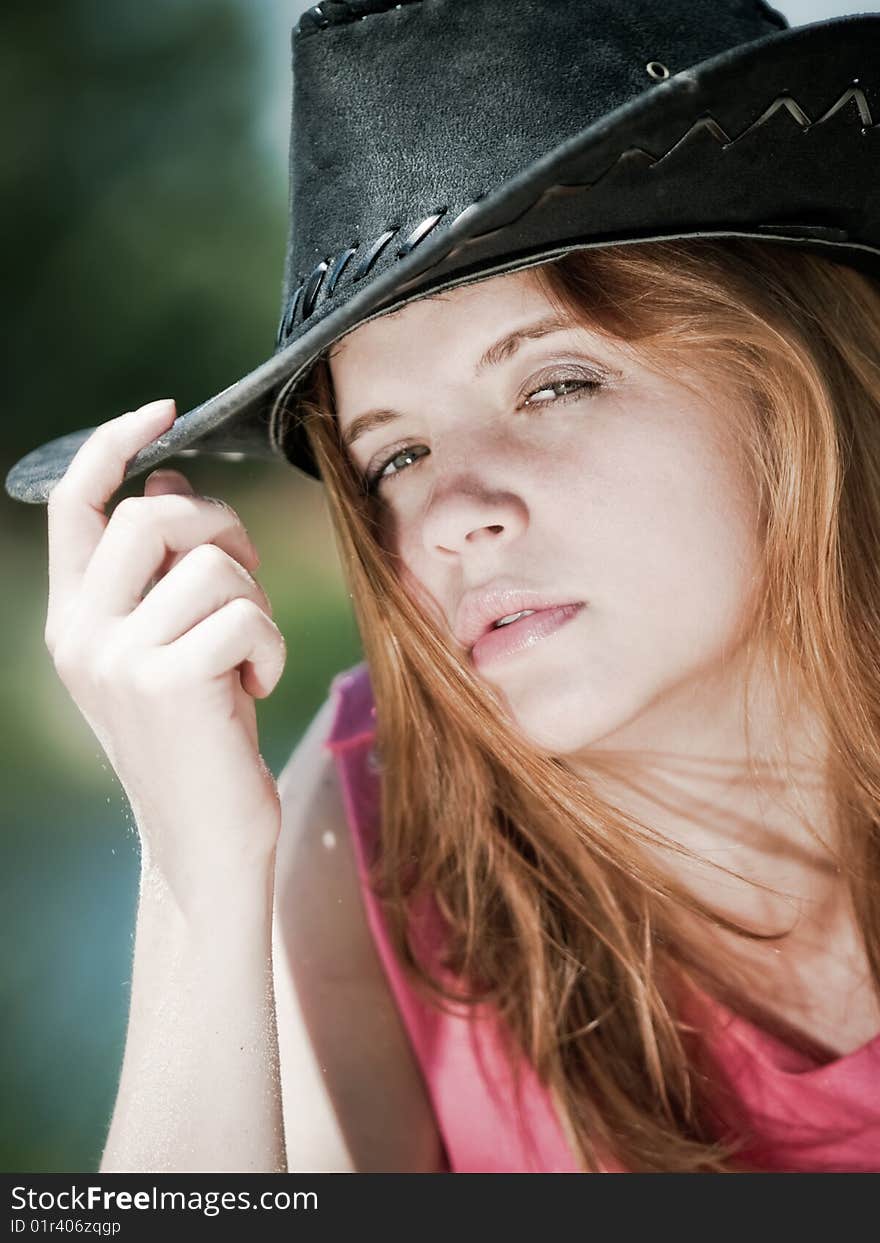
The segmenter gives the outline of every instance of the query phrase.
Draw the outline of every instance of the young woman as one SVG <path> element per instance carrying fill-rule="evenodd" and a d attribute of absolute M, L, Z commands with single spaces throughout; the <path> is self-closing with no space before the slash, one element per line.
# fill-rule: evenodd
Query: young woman
<path fill-rule="evenodd" d="M 144 844 L 130 1026 L 103 1170 L 880 1171 L 880 781 L 877 551 L 880 546 L 880 282 L 846 253 L 761 238 L 756 229 L 561 245 L 549 244 L 412 289 L 391 260 L 362 303 L 354 286 L 309 327 L 310 306 L 331 265 L 300 285 L 281 326 L 311 345 L 272 394 L 271 440 L 293 462 L 309 459 L 324 482 L 364 645 L 365 663 L 343 673 L 276 783 L 260 757 L 253 701 L 270 693 L 284 666 L 284 645 L 254 574 L 259 558 L 236 514 L 164 469 L 106 517 L 103 509 L 145 447 L 173 449 L 174 403 L 158 402 L 101 426 L 79 447 L 49 498 L 50 590 L 46 640 L 58 670 L 124 783 Z"/>
<path fill-rule="evenodd" d="M 316 371 L 308 423 L 348 566 L 370 677 L 346 682 L 332 741 L 350 816 L 370 843 L 375 810 L 365 756 L 372 685 L 383 770 L 379 891 L 387 895 L 395 955 L 408 962 L 404 897 L 419 887 L 437 900 L 452 929 L 430 940 L 503 1016 L 520 1053 L 550 1086 L 577 1139 L 600 1166 L 603 1149 L 627 1169 L 880 1169 L 880 1005 L 871 963 L 876 961 L 880 889 L 871 787 L 878 751 L 870 699 L 876 661 L 874 539 L 880 537 L 880 290 L 855 271 L 760 243 L 691 241 L 592 251 L 419 301 L 354 330 Z M 503 1128 L 514 1124 L 509 1098 L 476 1140 L 471 1130 L 489 1095 L 467 1056 L 446 1064 L 452 1029 L 419 1013 L 409 1023 L 446 1134 L 462 1160 L 529 1168 Z M 536 1168 L 568 1168 L 568 1157 L 538 1113 Z M 707 1145 L 721 1134 L 741 1136 L 738 1162 L 726 1165 Z M 384 954 L 404 1014 L 411 991 Z M 540 1110 L 541 1092 L 530 1084 L 525 1109 Z M 494 630 L 491 623 L 523 610 L 535 612 Z"/>

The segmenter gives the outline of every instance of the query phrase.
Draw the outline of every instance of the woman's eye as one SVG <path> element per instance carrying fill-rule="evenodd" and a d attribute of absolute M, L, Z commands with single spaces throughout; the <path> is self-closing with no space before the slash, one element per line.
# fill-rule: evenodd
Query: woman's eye
<path fill-rule="evenodd" d="M 521 406 L 538 406 L 571 400 L 590 393 L 602 387 L 601 381 L 585 378 L 563 378 L 545 382 L 540 388 L 530 391 L 521 402 Z M 402 473 L 408 468 L 408 464 L 428 451 L 423 446 L 404 446 L 396 449 L 392 455 L 365 476 L 364 483 L 368 494 L 374 494 L 380 484 Z M 394 466 L 393 470 L 387 473 L 390 466 Z"/>
<path fill-rule="evenodd" d="M 582 379 L 565 379 L 548 382 L 540 388 L 529 392 L 523 401 L 522 405 L 539 404 L 556 400 L 563 400 L 567 397 L 578 395 L 585 389 L 591 390 L 601 387 L 598 381 Z"/>
<path fill-rule="evenodd" d="M 408 467 L 397 464 L 402 461 L 413 460 L 422 455 L 416 452 L 424 446 L 409 446 L 404 448 L 396 450 L 392 456 L 388 458 L 365 477 L 365 482 L 368 493 L 373 493 L 381 481 L 386 480 L 400 473 Z M 395 469 L 388 474 L 384 473 L 394 464 Z"/>

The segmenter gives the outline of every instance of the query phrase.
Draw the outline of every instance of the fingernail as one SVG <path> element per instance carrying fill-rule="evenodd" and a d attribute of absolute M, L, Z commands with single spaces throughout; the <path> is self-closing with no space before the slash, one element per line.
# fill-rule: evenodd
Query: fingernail
<path fill-rule="evenodd" d="M 193 496 L 195 490 L 189 480 L 179 472 L 172 469 L 160 469 L 152 472 L 147 478 L 146 482 L 157 479 L 177 492 L 184 492 Z"/>
<path fill-rule="evenodd" d="M 133 413 L 136 418 L 148 421 L 152 418 L 158 418 L 160 415 L 167 418 L 172 409 L 176 409 L 176 404 L 173 398 L 164 398 L 146 404 Z"/>

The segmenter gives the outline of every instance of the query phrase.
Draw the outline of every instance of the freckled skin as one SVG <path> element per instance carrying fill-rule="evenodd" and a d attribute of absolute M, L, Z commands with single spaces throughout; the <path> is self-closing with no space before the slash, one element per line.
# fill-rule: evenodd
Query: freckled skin
<path fill-rule="evenodd" d="M 363 409 L 388 405 L 404 418 L 369 433 L 351 449 L 358 467 L 383 459 L 401 441 L 431 450 L 380 484 L 386 545 L 399 555 L 403 582 L 443 628 L 452 624 L 462 593 L 498 577 L 552 593 L 561 603 L 586 600 L 589 606 L 573 622 L 521 655 L 485 668 L 482 675 L 502 692 L 521 730 L 537 744 L 566 755 L 594 745 L 642 744 L 699 719 L 702 682 L 706 686 L 705 712 L 718 712 L 718 673 L 737 642 L 745 599 L 757 566 L 755 505 L 727 430 L 731 417 L 729 398 L 706 383 L 699 393 L 650 371 L 642 360 L 582 327 L 524 342 L 513 356 L 475 380 L 473 364 L 505 331 L 548 314 L 553 309 L 531 272 L 499 276 L 422 301 L 362 326 L 345 339 L 331 364 L 340 422 L 345 426 Z M 596 393 L 530 410 L 518 407 L 518 396 L 562 366 L 565 375 L 578 363 L 621 371 Z"/>

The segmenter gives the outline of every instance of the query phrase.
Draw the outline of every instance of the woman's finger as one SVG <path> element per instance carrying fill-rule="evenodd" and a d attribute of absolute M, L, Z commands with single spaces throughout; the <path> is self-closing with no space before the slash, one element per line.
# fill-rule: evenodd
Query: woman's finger
<path fill-rule="evenodd" d="M 154 471 L 147 476 L 144 485 L 144 495 L 159 495 L 173 494 L 195 495 L 195 489 L 185 475 L 180 471 L 168 468 L 163 468 Z"/>
<path fill-rule="evenodd" d="M 123 483 L 126 466 L 132 457 L 171 425 L 177 408 L 171 399 L 151 403 L 99 426 L 79 448 L 63 477 L 50 493 L 48 504 L 49 597 L 45 637 L 51 646 L 61 617 L 74 597 L 109 521 L 103 508 Z"/>
<path fill-rule="evenodd" d="M 214 543 L 248 568 L 257 568 L 259 556 L 239 518 L 231 507 L 213 498 L 171 493 L 157 496 L 132 496 L 121 501 L 112 515 L 82 579 L 83 597 L 88 599 L 90 611 L 101 617 L 127 617 L 139 604 L 150 581 L 165 562 L 168 552 L 187 552 L 201 544 Z"/>
<path fill-rule="evenodd" d="M 127 641 L 138 647 L 170 644 L 222 606 L 238 596 L 248 598 L 271 617 L 272 611 L 269 599 L 262 588 L 239 562 L 214 543 L 200 545 L 186 553 L 158 582 L 125 622 Z"/>
<path fill-rule="evenodd" d="M 162 467 L 148 475 L 144 483 L 144 495 L 165 495 L 171 493 L 194 495 L 195 489 L 185 475 L 180 471 Z M 150 591 L 159 580 L 164 577 L 185 554 L 168 551 L 161 565 L 146 587 L 145 591 Z"/>
<path fill-rule="evenodd" d="M 276 624 L 250 599 L 238 597 L 211 614 L 173 643 L 162 649 L 178 669 L 186 669 L 188 679 L 219 677 L 244 664 L 249 667 L 242 674 L 242 684 L 251 695 L 262 698 L 270 694 L 283 673 L 286 651 L 284 639 Z"/>

